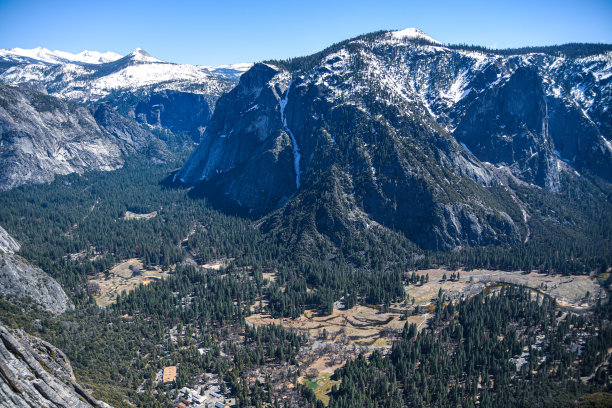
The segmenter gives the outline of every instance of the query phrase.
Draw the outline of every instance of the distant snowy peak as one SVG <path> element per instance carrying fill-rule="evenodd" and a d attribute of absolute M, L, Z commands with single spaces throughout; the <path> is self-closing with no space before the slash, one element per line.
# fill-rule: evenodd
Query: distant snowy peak
<path fill-rule="evenodd" d="M 443 44 L 429 36 L 422 31 L 416 28 L 406 28 L 406 29 L 395 31 L 390 32 L 391 38 L 402 40 L 409 40 L 414 39 L 419 40 L 423 40 L 440 45 Z"/>
<path fill-rule="evenodd" d="M 237 79 L 254 65 L 253 63 L 239 63 L 235 64 L 223 65 L 212 67 L 205 67 L 213 74 L 221 76 L 228 79 Z"/>
<path fill-rule="evenodd" d="M 95 64 L 111 62 L 119 59 L 124 57 L 118 53 L 110 52 L 100 53 L 102 52 L 84 50 L 74 56 L 78 57 L 77 61 Z M 72 54 L 66 53 L 61 53 L 64 54 L 70 55 Z M 60 51 L 55 51 L 56 53 L 60 53 Z"/>
<path fill-rule="evenodd" d="M 238 63 L 236 64 L 222 65 L 211 68 L 214 70 L 221 69 L 229 69 L 238 71 L 245 72 L 251 68 L 254 64 L 252 63 Z"/>
<path fill-rule="evenodd" d="M 112 52 L 107 52 L 103 53 L 95 51 L 91 51 L 85 50 L 77 54 L 57 50 L 51 51 L 43 47 L 38 47 L 31 49 L 14 48 L 10 49 L 0 49 L 0 58 L 15 62 L 24 62 L 29 63 L 34 62 L 46 64 L 80 63 L 91 64 L 98 64 L 110 62 L 120 59 L 122 55 Z"/>
<path fill-rule="evenodd" d="M 145 63 L 163 63 L 164 61 L 158 59 L 153 57 L 146 51 L 140 48 L 137 48 L 137 49 L 127 56 L 129 58 L 134 61 Z"/>

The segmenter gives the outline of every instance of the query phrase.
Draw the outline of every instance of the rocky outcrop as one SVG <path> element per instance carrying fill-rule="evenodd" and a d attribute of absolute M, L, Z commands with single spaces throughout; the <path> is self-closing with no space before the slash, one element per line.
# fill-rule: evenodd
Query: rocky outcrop
<path fill-rule="evenodd" d="M 7 408 L 60 408 L 76 407 L 80 408 L 95 407 L 109 407 L 108 405 L 95 399 L 81 386 L 76 381 L 69 360 L 59 349 L 40 339 L 29 335 L 20 330 L 10 330 L 0 325 L 0 405 Z"/>
<path fill-rule="evenodd" d="M 134 122 L 127 119 L 120 115 L 108 105 L 103 104 L 93 109 L 93 116 L 98 124 L 114 136 L 129 146 L 133 147 L 137 151 L 143 151 L 153 138 L 152 134 L 146 130 L 138 126 L 134 126 Z"/>
<path fill-rule="evenodd" d="M 470 103 L 454 134 L 457 139 L 466 145 L 475 156 L 484 161 L 512 168 L 514 174 L 521 179 L 554 191 L 559 189 L 559 170 L 554 150 L 554 143 L 549 131 L 549 108 L 542 80 L 534 67 L 519 67 L 503 85 L 489 88 L 480 94 L 479 101 Z"/>
<path fill-rule="evenodd" d="M 241 77 L 239 85 L 226 96 L 222 97 L 217 104 L 217 111 L 197 149 L 175 178 L 185 183 L 196 184 L 202 179 L 208 182 L 200 188 L 208 191 L 210 196 L 227 197 L 238 206 L 259 214 L 280 207 L 295 191 L 295 176 L 293 162 L 292 143 L 289 136 L 281 130 L 282 123 L 278 105 L 281 89 L 267 83 L 277 74 L 276 70 L 265 65 L 259 64 Z M 234 179 L 233 183 L 226 182 Z"/>
<path fill-rule="evenodd" d="M 0 296 L 10 299 L 16 299 L 32 303 L 53 314 L 60 314 L 73 307 L 69 299 L 59 283 L 44 272 L 39 268 L 31 265 L 22 258 L 16 255 L 0 253 Z"/>
<path fill-rule="evenodd" d="M 163 163 L 175 156 L 166 144 L 149 131 L 139 126 L 133 121 L 122 116 L 109 106 L 105 104 L 100 104 L 93 111 L 93 116 L 96 121 L 103 129 L 111 134 L 123 148 L 126 153 L 140 153 L 147 157 L 152 161 L 156 163 Z"/>
<path fill-rule="evenodd" d="M 7 254 L 12 254 L 19 251 L 21 245 L 0 226 L 0 253 L 3 252 Z"/>
<path fill-rule="evenodd" d="M 20 245 L 0 226 L 0 296 L 12 300 L 19 300 L 34 304 L 47 311 L 54 314 L 60 314 L 74 307 L 59 283 L 49 276 L 39 268 L 31 265 L 24 259 L 13 253 L 19 250 Z"/>

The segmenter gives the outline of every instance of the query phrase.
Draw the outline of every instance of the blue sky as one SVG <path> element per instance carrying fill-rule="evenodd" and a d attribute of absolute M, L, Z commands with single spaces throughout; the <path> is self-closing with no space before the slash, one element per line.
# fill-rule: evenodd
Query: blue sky
<path fill-rule="evenodd" d="M 173 62 L 214 65 L 305 55 L 318 51 L 333 43 L 363 33 L 384 29 L 419 28 L 442 43 L 469 43 L 502 48 L 532 45 L 547 45 L 571 42 L 612 42 L 612 0 L 450 1 L 405 0 L 353 1 L 273 1 L 269 0 L 203 1 L 59 0 L 38 1 L 28 0 L 0 0 L 0 48 L 31 48 L 41 45 L 47 48 L 75 52 L 85 49 L 117 52 L 125 55 L 140 46 L 157 58 Z"/>

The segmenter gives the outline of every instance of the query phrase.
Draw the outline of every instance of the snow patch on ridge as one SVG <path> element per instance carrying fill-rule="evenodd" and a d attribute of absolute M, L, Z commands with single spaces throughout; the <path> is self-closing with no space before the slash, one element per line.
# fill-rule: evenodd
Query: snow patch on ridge
<path fill-rule="evenodd" d="M 158 59 L 153 57 L 146 51 L 140 48 L 138 48 L 130 54 L 127 56 L 131 58 L 132 61 L 151 63 L 163 63 L 164 61 Z"/>
<path fill-rule="evenodd" d="M 410 39 L 414 39 L 425 40 L 442 46 L 442 43 L 434 39 L 426 34 L 422 31 L 416 28 L 408 28 L 396 31 L 392 31 L 391 34 L 392 38 L 400 40 Z"/>

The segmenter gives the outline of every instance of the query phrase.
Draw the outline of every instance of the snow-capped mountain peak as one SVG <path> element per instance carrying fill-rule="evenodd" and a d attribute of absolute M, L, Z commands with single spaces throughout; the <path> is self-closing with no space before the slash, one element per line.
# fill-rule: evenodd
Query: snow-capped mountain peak
<path fill-rule="evenodd" d="M 105 63 L 114 61 L 119 59 L 123 57 L 123 56 L 117 53 L 111 52 L 107 52 L 103 53 L 95 51 L 84 50 L 77 54 L 76 55 L 80 61 L 90 63 Z M 55 52 L 58 53 L 58 51 Z"/>
<path fill-rule="evenodd" d="M 52 64 L 75 63 L 98 64 L 110 62 L 120 59 L 122 55 L 112 52 L 107 52 L 103 53 L 95 51 L 84 50 L 77 54 L 73 54 L 68 52 L 58 50 L 52 51 L 46 48 L 41 46 L 31 49 L 14 48 L 10 49 L 0 49 L 0 58 L 16 62 Z"/>
<path fill-rule="evenodd" d="M 422 31 L 416 28 L 407 28 L 402 30 L 393 31 L 390 33 L 392 38 L 401 40 L 412 39 L 424 40 L 441 45 L 443 44 L 434 39 L 426 34 Z"/>
<path fill-rule="evenodd" d="M 49 50 L 41 46 L 35 48 L 31 49 L 14 48 L 10 49 L 6 49 L 0 50 L 0 55 L 11 58 L 16 59 L 20 57 L 25 58 L 38 60 L 43 62 L 52 63 L 60 63 L 58 56 Z"/>
<path fill-rule="evenodd" d="M 164 61 L 158 59 L 151 56 L 148 52 L 141 48 L 138 48 L 128 55 L 129 58 L 135 61 L 141 62 L 152 63 L 158 62 L 162 62 Z"/>

